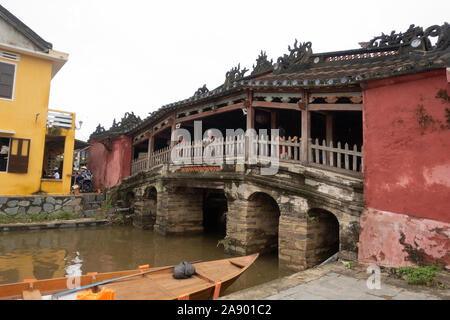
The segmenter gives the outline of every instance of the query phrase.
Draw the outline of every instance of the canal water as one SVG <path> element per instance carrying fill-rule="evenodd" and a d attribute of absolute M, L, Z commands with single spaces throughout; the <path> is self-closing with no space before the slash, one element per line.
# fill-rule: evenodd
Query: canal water
<path fill-rule="evenodd" d="M 221 259 L 231 257 L 223 252 L 223 246 L 217 244 L 221 237 L 216 234 L 204 234 L 192 236 L 161 236 L 149 230 L 143 230 L 127 226 L 104 226 L 81 229 L 57 229 L 26 231 L 17 231 L 0 234 L 0 284 L 17 282 L 31 278 L 42 279 L 80 275 L 89 272 L 106 272 L 135 269 L 140 265 L 148 264 L 152 267 L 157 267 L 177 264 L 183 261 L 191 261 L 200 260 L 205 261 Z M 291 274 L 288 271 L 278 269 L 278 256 L 274 253 L 260 256 L 250 268 L 231 286 L 224 293 L 228 294 Z"/>

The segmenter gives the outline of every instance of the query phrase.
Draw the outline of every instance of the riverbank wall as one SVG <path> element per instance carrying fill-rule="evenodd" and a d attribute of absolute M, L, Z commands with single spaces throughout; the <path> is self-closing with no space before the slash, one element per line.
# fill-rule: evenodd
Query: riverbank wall
<path fill-rule="evenodd" d="M 50 220 L 55 218 L 62 219 L 97 218 L 101 216 L 106 202 L 106 194 L 96 194 L 69 195 L 54 195 L 10 196 L 0 196 L 0 223 L 34 222 Z"/>
<path fill-rule="evenodd" d="M 93 226 L 95 227 L 109 224 L 110 221 L 106 219 L 88 218 L 79 218 L 81 219 L 69 220 L 49 221 L 43 222 L 21 223 L 16 223 L 0 224 L 0 232 L 19 231 L 33 230 L 50 229 L 76 228 L 92 227 Z"/>

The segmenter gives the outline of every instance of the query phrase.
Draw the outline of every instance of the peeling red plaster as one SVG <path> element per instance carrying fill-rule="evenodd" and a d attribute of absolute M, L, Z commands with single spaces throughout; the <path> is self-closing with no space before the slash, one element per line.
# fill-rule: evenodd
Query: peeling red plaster
<path fill-rule="evenodd" d="M 423 258 L 425 264 L 436 263 L 443 264 L 450 270 L 450 224 L 434 220 L 419 218 L 413 218 L 407 215 L 393 213 L 370 208 L 365 210 L 360 220 L 362 230 L 360 234 L 359 255 L 359 260 L 363 262 L 374 262 L 374 259 L 380 265 L 391 267 L 414 265 L 415 257 L 411 256 L 411 251 L 417 252 L 419 258 Z"/>

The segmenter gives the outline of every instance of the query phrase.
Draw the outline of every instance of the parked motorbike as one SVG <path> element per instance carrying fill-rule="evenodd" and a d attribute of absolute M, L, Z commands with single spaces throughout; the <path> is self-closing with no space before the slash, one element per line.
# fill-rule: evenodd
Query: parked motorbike
<path fill-rule="evenodd" d="M 80 173 L 76 178 L 76 183 L 79 187 L 80 192 L 84 193 L 93 192 L 93 181 L 92 183 L 93 176 L 91 172 L 87 170 L 85 170 Z"/>

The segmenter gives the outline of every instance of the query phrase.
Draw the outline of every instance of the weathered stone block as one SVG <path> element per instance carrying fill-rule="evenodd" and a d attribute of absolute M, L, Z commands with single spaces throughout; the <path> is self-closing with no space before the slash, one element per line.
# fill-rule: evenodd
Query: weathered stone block
<path fill-rule="evenodd" d="M 40 197 L 35 197 L 32 203 L 32 205 L 36 206 L 40 206 L 42 203 L 42 198 Z"/>
<path fill-rule="evenodd" d="M 94 218 L 101 214 L 101 211 L 99 210 L 86 210 L 85 212 L 84 210 L 84 215 L 89 218 Z"/>
<path fill-rule="evenodd" d="M 73 207 L 69 206 L 64 206 L 63 205 L 62 210 L 69 212 L 73 212 L 73 210 L 74 212 Z"/>
<path fill-rule="evenodd" d="M 46 202 L 43 206 L 44 211 L 46 212 L 50 212 L 54 210 L 54 208 L 53 204 L 47 203 Z"/>
<path fill-rule="evenodd" d="M 83 195 L 83 198 L 86 200 L 84 201 L 90 202 L 94 202 L 96 199 L 96 194 L 89 194 L 87 195 Z"/>
<path fill-rule="evenodd" d="M 0 197 L 0 206 L 6 203 L 8 199 L 7 197 Z"/>
<path fill-rule="evenodd" d="M 57 203 L 56 202 L 55 198 L 51 197 L 46 197 L 46 203 L 53 204 Z M 45 211 L 45 208 L 44 209 Z"/>
<path fill-rule="evenodd" d="M 19 207 L 16 207 L 12 208 L 8 208 L 4 209 L 5 213 L 9 215 L 9 216 L 13 216 L 17 214 L 18 212 Z"/>
<path fill-rule="evenodd" d="M 101 201 L 101 202 L 106 200 L 106 198 L 105 194 L 101 193 L 103 194 L 97 194 L 96 197 L 96 201 Z"/>
<path fill-rule="evenodd" d="M 39 214 L 41 211 L 42 210 L 41 207 L 37 206 L 32 206 L 28 209 L 27 214 Z"/>
<path fill-rule="evenodd" d="M 20 201 L 19 201 L 18 205 L 24 207 L 28 207 L 30 205 L 30 201 L 24 200 Z"/>
<path fill-rule="evenodd" d="M 11 208 L 14 207 L 16 207 L 18 205 L 18 201 L 16 200 L 10 200 L 12 201 L 8 201 L 7 206 Z"/>

